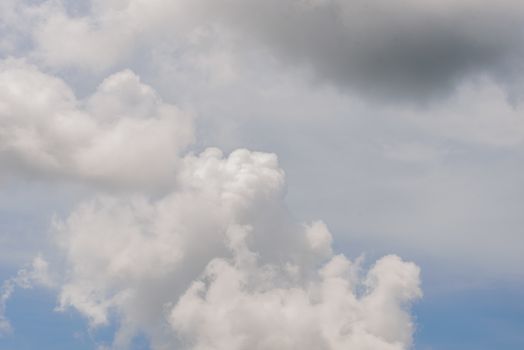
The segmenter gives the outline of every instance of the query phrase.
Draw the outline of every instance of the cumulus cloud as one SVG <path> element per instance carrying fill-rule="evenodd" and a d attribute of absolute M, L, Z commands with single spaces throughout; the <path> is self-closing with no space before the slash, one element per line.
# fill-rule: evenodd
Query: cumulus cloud
<path fill-rule="evenodd" d="M 296 266 L 281 267 L 272 265 L 257 265 L 257 254 L 248 249 L 242 240 L 246 235 L 245 229 L 242 233 L 234 232 L 228 244 L 233 252 L 233 260 L 215 259 L 210 262 L 203 276 L 187 290 L 170 314 L 170 324 L 185 339 L 187 349 L 337 349 L 406 349 L 410 347 L 413 325 L 405 308 L 412 300 L 420 296 L 418 270 L 414 264 L 402 262 L 397 256 L 387 256 L 379 260 L 370 270 L 363 280 L 359 280 L 358 265 L 353 264 L 342 255 L 334 256 L 314 274 L 311 280 L 297 282 L 294 274 Z M 357 292 L 358 287 L 364 287 L 362 294 Z"/>
<path fill-rule="evenodd" d="M 164 185 L 172 180 L 178 152 L 193 141 L 192 118 L 175 106 L 163 102 L 151 88 L 141 83 L 136 75 L 130 71 L 122 71 L 107 78 L 92 96 L 81 100 L 76 98 L 72 90 L 60 79 L 41 72 L 35 67 L 18 60 L 7 60 L 0 63 L 0 159 L 4 164 L 3 171 L 13 171 L 38 176 L 58 177 L 83 180 L 121 186 L 133 185 L 138 187 Z"/>
<path fill-rule="evenodd" d="M 186 153 L 186 149 L 195 139 L 191 116 L 163 100 L 128 69 L 107 77 L 90 97 L 79 98 L 65 82 L 22 60 L 8 59 L 0 62 L 0 158 L 3 175 L 22 174 L 42 178 L 87 182 L 95 192 L 92 198 L 79 203 L 68 215 L 54 221 L 53 230 L 56 246 L 51 261 L 61 311 L 72 307 L 87 318 L 91 327 L 100 327 L 116 321 L 117 330 L 113 343 L 100 345 L 126 350 L 136 334 L 147 334 L 153 349 L 187 348 L 196 350 L 213 349 L 371 349 L 398 350 L 411 348 L 414 325 L 409 308 L 411 303 L 421 296 L 418 267 L 395 256 L 384 256 L 364 274 L 360 263 L 334 253 L 331 234 L 324 222 L 300 223 L 289 213 L 285 203 L 285 175 L 274 154 L 238 149 L 227 155 L 215 147 L 199 153 Z M 78 12 L 58 1 L 27 3 L 6 2 L 0 21 L 17 40 L 27 35 L 31 62 L 58 69 L 75 67 L 105 70 L 133 55 L 134 49 L 163 41 L 175 27 L 189 30 L 179 32 L 191 46 L 191 32 L 206 25 L 219 32 L 226 27 L 242 37 L 267 45 L 275 55 L 287 62 L 309 64 L 318 75 L 339 84 L 373 90 L 382 81 L 381 74 L 364 79 L 364 63 L 385 47 L 373 43 L 368 56 L 352 56 L 362 37 L 368 37 L 367 27 L 354 29 L 351 15 L 336 1 L 311 2 L 189 1 L 127 1 L 92 1 Z M 0 315 L 16 284 L 24 287 L 26 279 L 7 280 L 2 291 Z M 25 48 L 2 41 L 0 50 L 15 54 Z M 407 89 L 424 86 L 404 71 Z M 400 67 L 401 58 L 382 69 L 391 73 Z M 123 186 L 133 190 L 107 193 L 107 187 Z M 29 29 L 14 25 L 17 17 L 25 19 Z M 1 327 L 10 327 L 4 316 L 0 316 Z M 215 63 L 204 60 L 196 63 L 212 67 Z M 333 45 L 332 37 L 344 45 Z"/>
<path fill-rule="evenodd" d="M 55 223 L 57 241 L 66 262 L 60 289 L 60 308 L 74 307 L 87 317 L 93 327 L 107 324 L 113 314 L 118 315 L 121 326 L 113 344 L 114 348 L 125 348 L 139 329 L 149 335 L 154 349 L 170 348 L 175 344 L 192 349 L 243 349 L 296 348 L 306 344 L 312 348 L 339 349 L 355 346 L 372 349 L 408 349 L 411 343 L 413 325 L 408 309 L 410 303 L 420 296 L 418 268 L 393 256 L 385 257 L 376 264 L 361 282 L 358 275 L 359 267 L 342 256 L 334 256 L 331 246 L 332 237 L 324 223 L 318 222 L 307 225 L 295 223 L 284 205 L 284 175 L 274 155 L 238 149 L 226 157 L 217 149 L 209 149 L 198 155 L 189 154 L 181 159 L 177 189 L 157 200 L 141 196 L 129 197 L 99 197 L 80 205 L 67 219 Z"/>
<path fill-rule="evenodd" d="M 94 325 L 106 323 L 111 307 L 122 309 L 131 324 L 139 322 L 142 326 L 158 323 L 165 303 L 174 300 L 186 283 L 197 276 L 211 258 L 224 253 L 223 236 L 228 226 L 235 222 L 259 222 L 255 229 L 268 233 L 259 232 L 254 243 L 266 250 L 267 256 L 277 259 L 290 251 L 293 241 L 302 238 L 284 227 L 291 226 L 282 215 L 278 198 L 282 195 L 283 173 L 277 166 L 275 156 L 241 150 L 235 152 L 225 159 L 217 149 L 210 149 L 198 156 L 188 155 L 183 161 L 178 190 L 156 201 L 152 201 L 142 197 L 128 198 L 101 198 L 83 205 L 71 215 L 67 221 L 59 225 L 58 236 L 72 269 L 71 279 L 65 284 L 61 294 L 61 306 L 73 305 L 86 314 Z M 285 233 L 277 247 L 272 240 Z M 300 228 L 293 228 L 298 233 Z"/>

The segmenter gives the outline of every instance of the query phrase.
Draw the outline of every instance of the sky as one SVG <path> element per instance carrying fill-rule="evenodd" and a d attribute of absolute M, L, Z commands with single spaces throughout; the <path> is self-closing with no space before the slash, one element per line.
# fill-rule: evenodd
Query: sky
<path fill-rule="evenodd" d="M 524 27 L 524 6 L 521 1 L 433 0 L 3 0 L 0 4 L 0 350 L 24 349 L 149 350 L 271 350 L 383 350 L 524 349 L 524 215 Z"/>

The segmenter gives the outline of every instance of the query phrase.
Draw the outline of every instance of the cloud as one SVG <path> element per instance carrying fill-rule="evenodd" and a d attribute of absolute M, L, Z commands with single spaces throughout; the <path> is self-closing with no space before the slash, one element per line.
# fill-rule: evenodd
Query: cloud
<path fill-rule="evenodd" d="M 165 32 L 177 28 L 184 23 L 184 17 L 181 13 L 181 7 L 185 2 L 157 1 L 102 1 L 96 0 L 83 2 L 54 0 L 34 1 L 14 1 L 10 0 L 1 4 L 0 25 L 8 35 L 0 43 L 0 51 L 10 55 L 19 55 L 28 57 L 48 67 L 60 68 L 71 67 L 85 69 L 92 72 L 104 71 L 136 53 L 136 49 L 172 37 Z"/>
<path fill-rule="evenodd" d="M 285 176 L 274 154 L 237 149 L 227 155 L 215 147 L 199 153 L 186 153 L 195 136 L 190 115 L 161 100 L 157 93 L 128 69 L 108 76 L 90 97 L 79 98 L 65 82 L 22 60 L 8 59 L 0 63 L 0 156 L 5 174 L 90 183 L 93 197 L 78 204 L 70 213 L 55 221 L 53 227 L 56 249 L 50 256 L 61 311 L 72 307 L 87 318 L 92 328 L 116 323 L 117 331 L 111 348 L 126 349 L 137 334 L 147 334 L 155 350 L 178 347 L 198 350 L 218 348 L 246 349 L 295 348 L 335 350 L 349 348 L 396 350 L 411 348 L 414 324 L 408 307 L 421 296 L 418 267 L 395 256 L 382 257 L 362 276 L 360 264 L 334 252 L 331 234 L 323 222 L 299 223 L 289 212 L 285 203 Z M 174 30 L 171 21 L 189 31 L 177 32 L 190 47 L 193 31 L 208 23 L 212 27 L 224 24 L 270 47 L 271 51 L 286 62 L 300 61 L 339 84 L 323 70 L 322 57 L 310 56 L 320 48 L 308 45 L 293 50 L 295 30 L 321 41 L 325 39 L 309 21 L 326 24 L 324 16 L 331 3 L 301 4 L 295 9 L 269 2 L 270 7 L 250 2 L 218 2 L 198 2 L 188 7 L 186 2 L 134 1 L 95 1 L 79 15 L 58 2 L 46 1 L 16 9 L 30 25 L 29 60 L 48 68 L 106 70 L 134 55 L 137 48 L 155 45 Z M 280 7 L 291 17 L 290 28 L 272 23 Z M 227 67 L 220 56 L 195 63 L 213 71 L 216 65 Z M 250 21 L 258 10 L 270 22 L 245 25 L 238 18 Z M 283 36 L 283 42 L 269 40 L 274 28 Z M 219 76 L 226 81 L 231 75 L 226 68 Z M 132 191 L 105 191 L 120 186 Z M 29 35 L 21 29 L 13 35 Z M 298 17 L 293 11 L 307 11 Z M 1 17 L 10 26 L 9 16 Z M 9 284 L 4 295 L 12 293 Z"/>
<path fill-rule="evenodd" d="M 54 67 L 80 67 L 96 70 L 107 68 L 137 55 L 140 48 L 157 47 L 162 43 L 179 46 L 183 52 L 194 45 L 194 32 L 204 28 L 212 28 L 223 36 L 244 42 L 243 49 L 262 48 L 290 66 L 309 67 L 317 79 L 369 97 L 384 98 L 391 101 L 406 100 L 418 103 L 435 97 L 449 94 L 465 79 L 485 74 L 502 83 L 515 99 L 522 95 L 522 82 L 516 75 L 522 68 L 523 49 L 522 30 L 524 6 L 517 0 L 504 0 L 490 6 L 477 1 L 405 1 L 398 3 L 382 0 L 372 2 L 360 0 L 294 0 L 276 1 L 240 0 L 154 1 L 129 0 L 125 1 L 92 1 L 89 9 L 80 14 L 72 14 L 65 5 L 48 1 L 38 5 L 26 6 L 24 11 L 18 10 L 20 18 L 34 18 L 28 34 L 32 43 L 32 57 Z M 15 28 L 14 21 L 6 21 L 7 28 Z M 167 37 L 167 32 L 176 34 Z"/>
<path fill-rule="evenodd" d="M 491 5 L 475 1 L 407 1 L 397 2 L 385 1 L 337 0 L 315 1 L 292 0 L 284 1 L 242 1 L 232 0 L 213 2 L 211 13 L 223 24 L 243 33 L 249 38 L 266 46 L 278 57 L 291 65 L 304 64 L 309 65 L 319 79 L 372 96 L 416 101 L 451 92 L 455 84 L 470 76 L 485 73 L 513 85 L 511 75 L 522 68 L 523 44 L 521 33 L 524 8 L 519 1 L 507 0 Z"/>
<path fill-rule="evenodd" d="M 65 262 L 59 297 L 61 310 L 72 306 L 88 318 L 93 327 L 109 324 L 112 315 L 118 315 L 120 327 L 113 344 L 114 348 L 127 348 L 132 337 L 140 330 L 150 336 L 154 349 L 170 348 L 174 344 L 193 349 L 230 348 L 237 349 L 295 348 L 310 339 L 314 348 L 341 349 L 351 345 L 382 349 L 407 349 L 410 345 L 414 325 L 408 312 L 409 304 L 420 296 L 418 267 L 392 256 L 381 259 L 360 282 L 357 267 L 342 256 L 334 256 L 331 247 L 332 236 L 322 221 L 307 225 L 296 223 L 286 209 L 284 202 L 284 173 L 279 167 L 275 155 L 239 149 L 226 157 L 217 149 L 210 148 L 197 155 L 189 154 L 181 159 L 176 189 L 160 198 L 154 199 L 143 196 L 117 197 L 100 196 L 79 206 L 68 218 L 56 222 L 55 229 L 59 250 Z M 268 326 L 268 320 L 280 320 Z"/>
<path fill-rule="evenodd" d="M 30 19 L 33 16 L 30 14 L 31 8 L 25 3 L 14 0 L 4 0 L 0 5 L 0 28 L 2 35 L 0 38 L 0 53 L 11 54 L 27 48 L 28 43 L 32 34 L 31 30 L 34 24 Z"/>
<path fill-rule="evenodd" d="M 522 116 L 523 106 L 519 104 L 512 104 L 504 90 L 490 79 L 478 79 L 475 84 L 463 84 L 457 88 L 456 94 L 445 102 L 435 106 L 428 112 L 418 109 L 400 108 L 391 112 L 398 115 L 401 121 L 410 123 L 420 129 L 420 132 L 430 134 L 460 143 L 490 149 L 512 151 L 518 151 L 524 141 L 524 120 Z"/>
<path fill-rule="evenodd" d="M 230 239 L 230 247 L 233 252 L 234 260 L 215 259 L 207 266 L 204 276 L 192 284 L 176 305 L 170 315 L 171 325 L 183 338 L 190 349 L 341 349 L 406 349 L 410 347 L 413 328 L 410 317 L 405 308 L 410 302 L 420 296 L 418 270 L 414 264 L 402 262 L 397 256 L 386 256 L 377 262 L 362 281 L 358 279 L 359 267 L 340 255 L 335 256 L 313 274 L 312 281 L 296 281 L 295 266 L 282 267 L 269 265 L 257 265 L 257 255 L 246 247 L 242 240 L 246 234 L 245 230 L 240 233 L 235 231 Z M 366 291 L 359 295 L 356 290 L 363 285 Z"/>
<path fill-rule="evenodd" d="M 92 96 L 81 100 L 77 99 L 71 89 L 61 80 L 41 72 L 35 67 L 18 60 L 7 60 L 0 63 L 0 158 L 5 165 L 3 171 L 23 173 L 27 175 L 82 180 L 116 186 L 161 186 L 171 182 L 179 151 L 193 141 L 192 118 L 175 106 L 163 102 L 151 88 L 141 83 L 136 75 L 130 71 L 122 71 L 107 78 Z"/>
<path fill-rule="evenodd" d="M 277 166 L 275 156 L 238 150 L 225 159 L 219 150 L 209 149 L 199 156 L 188 156 L 184 158 L 178 190 L 154 202 L 143 197 L 127 198 L 100 198 L 80 206 L 59 228 L 59 238 L 72 272 L 71 278 L 64 286 L 61 293 L 61 306 L 74 306 L 88 316 L 94 325 L 107 322 L 109 310 L 113 307 L 123 310 L 126 322 L 143 326 L 154 325 L 162 318 L 164 303 L 175 300 L 186 282 L 196 277 L 211 258 L 226 253 L 222 242 L 224 233 L 232 222 L 260 221 L 256 229 L 260 231 L 257 237 L 258 245 L 274 258 L 290 251 L 291 241 L 300 239 L 297 227 L 289 230 L 279 240 L 280 244 L 276 247 L 271 240 L 277 238 L 288 224 L 276 206 L 280 202 L 276 199 L 282 195 L 283 173 Z"/>
<path fill-rule="evenodd" d="M 36 285 L 50 287 L 52 284 L 48 269 L 48 263 L 41 256 L 37 256 L 33 260 L 32 264 L 30 268 L 23 268 L 18 271 L 15 277 L 10 278 L 4 281 L 0 289 L 0 338 L 12 332 L 13 328 L 6 316 L 6 309 L 7 303 L 17 287 L 26 289 L 31 288 Z"/>

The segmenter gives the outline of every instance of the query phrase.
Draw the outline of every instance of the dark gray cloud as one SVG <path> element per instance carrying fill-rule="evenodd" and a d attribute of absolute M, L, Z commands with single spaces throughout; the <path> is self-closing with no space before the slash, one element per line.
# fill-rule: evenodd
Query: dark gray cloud
<path fill-rule="evenodd" d="M 413 1 L 309 0 L 289 0 L 247 1 L 231 0 L 217 1 L 212 4 L 204 0 L 210 15 L 221 20 L 224 25 L 244 34 L 248 39 L 267 46 L 278 58 L 291 65 L 297 64 L 310 66 L 317 79 L 322 80 L 369 95 L 394 99 L 422 100 L 447 93 L 463 79 L 479 74 L 486 74 L 509 86 L 519 82 L 513 78 L 520 69 L 524 54 L 524 5 L 515 1 L 505 0 L 492 5 L 479 1 Z"/>

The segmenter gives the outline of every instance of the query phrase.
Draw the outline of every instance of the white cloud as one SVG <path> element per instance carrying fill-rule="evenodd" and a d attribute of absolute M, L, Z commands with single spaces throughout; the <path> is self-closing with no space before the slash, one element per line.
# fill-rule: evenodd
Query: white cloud
<path fill-rule="evenodd" d="M 179 151 L 193 141 L 192 118 L 175 106 L 163 102 L 151 88 L 141 83 L 136 75 L 129 71 L 123 71 L 107 78 L 92 96 L 84 100 L 77 99 L 71 89 L 61 80 L 41 72 L 35 67 L 17 60 L 7 60 L 0 63 L 0 159 L 11 166 L 4 167 L 4 171 L 17 171 L 36 176 L 62 177 L 68 179 L 78 179 L 118 186 L 156 187 L 172 183 Z"/>
<path fill-rule="evenodd" d="M 413 326 L 410 317 L 405 308 L 420 295 L 418 269 L 414 264 L 402 262 L 397 256 L 388 256 L 381 259 L 371 269 L 363 281 L 358 280 L 358 267 L 341 255 L 334 256 L 307 280 L 297 280 L 293 268 L 270 265 L 258 265 L 257 255 L 235 238 L 230 240 L 230 247 L 233 251 L 233 260 L 215 259 L 207 266 L 205 274 L 187 290 L 170 314 L 171 325 L 183 338 L 188 345 L 184 348 L 199 350 L 226 349 L 242 350 L 247 349 L 372 349 L 382 350 L 405 349 L 410 348 Z M 363 284 L 368 288 L 360 295 L 356 292 Z"/>
<path fill-rule="evenodd" d="M 224 233 L 231 221 L 246 221 L 253 217 L 261 220 L 275 210 L 274 223 L 259 223 L 259 230 L 274 225 L 278 227 L 278 209 L 272 207 L 282 191 L 282 173 L 278 167 L 274 156 L 239 150 L 225 159 L 218 150 L 211 149 L 198 156 L 189 156 L 184 159 L 184 165 L 178 186 L 179 190 L 153 202 L 144 198 L 101 198 L 83 205 L 73 213 L 61 227 L 59 237 L 72 268 L 72 280 L 63 288 L 61 300 L 63 305 L 73 305 L 89 316 L 94 324 L 104 323 L 107 319 L 107 308 L 117 305 L 129 313 L 138 315 L 139 320 L 161 317 L 163 304 L 175 297 L 178 289 L 183 287 L 184 281 L 195 276 L 207 263 L 209 259 L 224 252 L 222 240 Z M 283 237 L 280 250 L 285 250 L 285 241 L 291 237 Z M 276 232 L 268 236 L 276 237 Z"/>
<path fill-rule="evenodd" d="M 6 5 L 6 9 L 12 13 L 18 10 L 17 17 L 28 22 L 24 32 L 31 40 L 30 55 L 35 60 L 47 66 L 57 68 L 72 67 L 86 69 L 93 72 L 104 71 L 136 53 L 136 49 L 154 43 L 169 39 L 176 30 L 184 27 L 184 17 L 182 10 L 185 2 L 157 0 L 151 1 L 134 0 L 128 1 L 106 1 L 94 0 L 86 2 L 82 10 L 73 10 L 77 6 L 74 2 L 49 0 L 36 3 L 26 2 L 15 6 L 15 4 Z M 15 27 L 12 21 L 5 23 L 10 28 Z"/>
<path fill-rule="evenodd" d="M 161 349 L 190 340 L 193 349 L 224 348 L 240 349 L 285 347 L 293 349 L 309 339 L 322 348 L 337 349 L 360 344 L 369 348 L 408 349 L 414 327 L 407 309 L 409 302 L 420 296 L 418 268 L 395 257 L 387 257 L 378 262 L 363 282 L 368 291 L 357 297 L 357 268 L 350 268 L 350 262 L 342 256 L 334 257 L 331 248 L 331 235 L 322 222 L 305 225 L 294 223 L 283 204 L 284 176 L 274 155 L 238 149 L 225 158 L 218 149 L 209 149 L 198 155 L 188 155 L 182 159 L 176 190 L 156 200 L 143 197 L 99 198 L 80 205 L 67 219 L 56 224 L 57 238 L 66 262 L 60 297 L 61 308 L 74 307 L 87 317 L 93 326 L 106 324 L 112 313 L 119 314 L 121 326 L 113 346 L 124 349 L 138 329 L 152 337 L 153 348 Z M 262 341 L 273 330 L 279 330 L 275 337 Z M 279 323 L 267 325 L 265 320 L 280 319 Z M 327 260 L 331 261 L 318 271 L 318 266 Z M 210 299 L 199 296 L 219 293 Z M 219 310 L 231 310 L 221 316 Z M 165 330 L 170 321 L 172 331 Z M 233 329 L 237 322 L 242 329 Z"/>
<path fill-rule="evenodd" d="M 418 267 L 389 256 L 378 262 L 362 282 L 356 270 L 344 256 L 333 256 L 331 235 L 322 221 L 306 225 L 296 223 L 286 209 L 284 175 L 275 155 L 238 149 L 225 158 L 220 149 L 210 148 L 199 154 L 181 155 L 193 138 L 190 118 L 175 107 L 162 102 L 151 88 L 142 84 L 132 72 L 124 71 L 108 77 L 89 98 L 79 100 L 65 83 L 21 61 L 3 61 L 0 74 L 2 151 L 6 171 L 114 185 L 126 185 L 136 189 L 164 184 L 166 192 L 158 197 L 136 194 L 100 195 L 79 205 L 66 220 L 56 222 L 55 230 L 58 247 L 58 265 L 53 265 L 59 296 L 59 309 L 73 307 L 87 317 L 93 327 L 107 324 L 114 313 L 121 324 L 112 347 L 126 348 L 134 335 L 141 331 L 151 337 L 154 348 L 161 349 L 189 338 L 196 349 L 206 347 L 208 335 L 216 331 L 215 309 L 232 309 L 229 322 L 235 324 L 239 316 L 247 320 L 241 330 L 218 331 L 216 343 L 238 349 L 300 346 L 304 340 L 330 350 L 354 346 L 390 349 L 404 349 L 410 346 L 413 327 L 407 308 L 409 302 L 419 296 Z M 202 279 L 210 282 L 206 295 L 232 282 L 241 304 L 229 305 L 231 299 L 202 299 L 203 307 L 192 317 L 211 318 L 195 329 L 193 320 L 181 321 L 180 311 L 192 306 L 187 299 L 199 297 L 193 286 L 201 284 Z M 276 328 L 263 328 L 261 320 L 277 317 L 278 304 L 289 309 Z M 16 285 L 25 286 L 25 278 L 5 282 L 3 305 Z M 268 305 L 253 315 L 249 310 L 261 302 Z M 338 299 L 332 299 L 333 285 L 344 285 L 339 291 Z M 243 278 L 248 275 L 251 284 L 243 286 Z M 361 296 L 358 288 L 369 288 Z M 238 336 L 247 340 L 238 343 Z M 277 330 L 273 337 L 265 337 Z"/>

